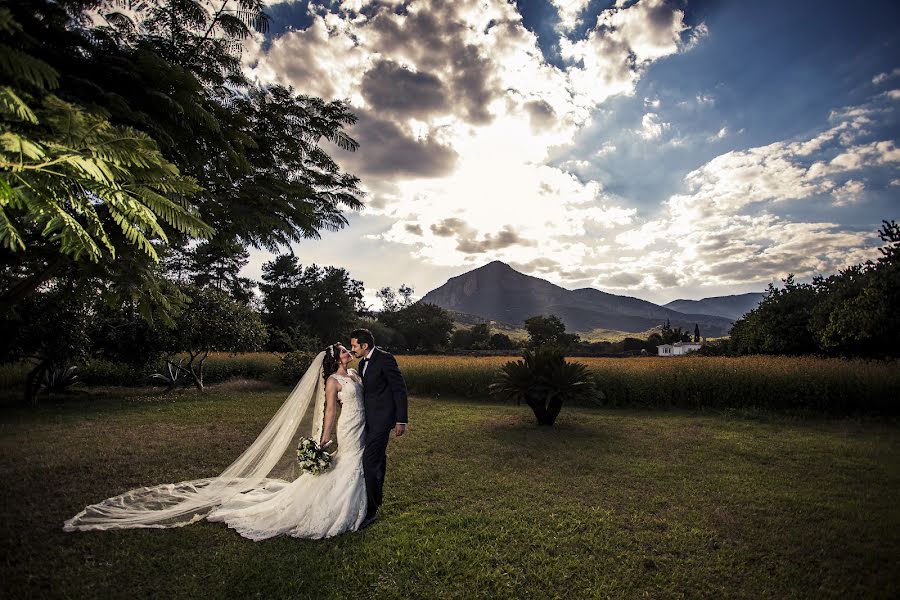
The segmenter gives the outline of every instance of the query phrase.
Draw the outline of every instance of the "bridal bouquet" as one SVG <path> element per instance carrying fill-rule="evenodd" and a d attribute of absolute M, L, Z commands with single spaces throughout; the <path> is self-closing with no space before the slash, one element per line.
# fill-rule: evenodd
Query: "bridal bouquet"
<path fill-rule="evenodd" d="M 300 440 L 297 450 L 297 459 L 299 468 L 303 472 L 315 475 L 321 474 L 329 469 L 331 465 L 332 455 L 324 450 L 317 442 L 309 438 L 303 437 Z"/>

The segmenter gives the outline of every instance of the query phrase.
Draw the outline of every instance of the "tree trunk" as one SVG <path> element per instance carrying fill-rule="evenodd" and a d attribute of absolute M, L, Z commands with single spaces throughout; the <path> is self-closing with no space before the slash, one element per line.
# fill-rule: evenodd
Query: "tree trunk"
<path fill-rule="evenodd" d="M 547 413 L 549 420 L 548 425 L 553 425 L 558 416 L 561 411 L 562 405 L 562 400 L 557 397 L 553 397 L 552 399 L 548 399 L 547 406 Z"/>
<path fill-rule="evenodd" d="M 30 371 L 26 378 L 25 395 L 25 403 L 33 407 L 38 405 L 39 379 L 49 367 L 49 363 L 42 360 Z"/>
<path fill-rule="evenodd" d="M 526 400 L 527 405 L 531 408 L 535 415 L 538 425 L 553 425 L 555 418 L 550 415 L 547 410 L 544 399 L 531 396 L 529 396 Z"/>

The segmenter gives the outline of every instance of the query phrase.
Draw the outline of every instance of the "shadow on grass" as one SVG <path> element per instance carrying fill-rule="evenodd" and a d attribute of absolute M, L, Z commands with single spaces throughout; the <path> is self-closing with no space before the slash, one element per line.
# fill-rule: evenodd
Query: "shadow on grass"
<path fill-rule="evenodd" d="M 559 448 L 569 446 L 590 446 L 592 450 L 601 452 L 619 445 L 625 440 L 625 436 L 607 420 L 590 415 L 578 414 L 561 414 L 554 426 L 539 426 L 533 414 L 525 409 L 521 414 L 509 415 L 499 415 L 489 418 L 480 425 L 487 437 L 503 444 L 530 447 Z"/>

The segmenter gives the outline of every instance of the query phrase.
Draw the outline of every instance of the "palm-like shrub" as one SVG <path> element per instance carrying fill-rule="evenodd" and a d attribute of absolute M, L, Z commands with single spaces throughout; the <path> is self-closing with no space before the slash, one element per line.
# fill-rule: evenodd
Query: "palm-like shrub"
<path fill-rule="evenodd" d="M 513 400 L 518 403 L 525 402 L 533 411 L 539 425 L 553 425 L 565 402 L 591 398 L 594 390 L 590 373 L 584 365 L 565 361 L 564 352 L 559 348 L 550 346 L 544 346 L 525 351 L 522 360 L 509 362 L 502 366 L 498 375 L 497 381 L 490 386 L 491 394 Z"/>

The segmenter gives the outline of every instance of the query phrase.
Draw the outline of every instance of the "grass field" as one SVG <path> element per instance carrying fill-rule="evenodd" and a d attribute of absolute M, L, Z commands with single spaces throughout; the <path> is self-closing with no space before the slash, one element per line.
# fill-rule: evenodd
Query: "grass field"
<path fill-rule="evenodd" d="M 476 598 L 891 598 L 900 593 L 900 514 L 896 502 L 900 486 L 900 429 L 896 424 L 854 420 L 792 419 L 762 413 L 740 416 L 705 413 L 565 408 L 555 428 L 537 429 L 526 408 L 474 400 L 412 397 L 410 434 L 391 443 L 383 519 L 367 530 L 322 541 L 279 539 L 253 544 L 220 524 L 201 523 L 180 529 L 65 534 L 61 523 L 84 506 L 133 487 L 217 474 L 250 443 L 287 392 L 252 382 L 217 387 L 202 396 L 189 392 L 166 396 L 150 390 L 99 390 L 92 396 L 46 404 L 37 411 L 0 411 L 2 597 L 109 597 Z"/>

